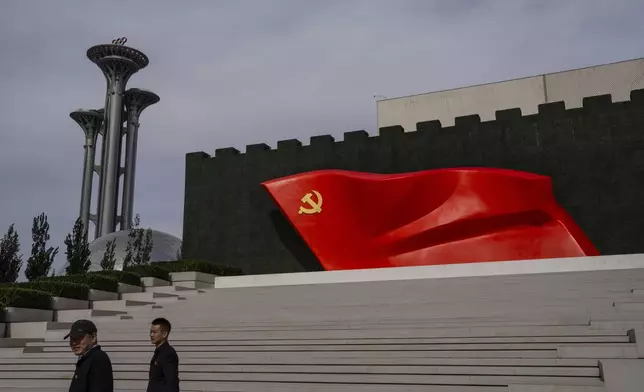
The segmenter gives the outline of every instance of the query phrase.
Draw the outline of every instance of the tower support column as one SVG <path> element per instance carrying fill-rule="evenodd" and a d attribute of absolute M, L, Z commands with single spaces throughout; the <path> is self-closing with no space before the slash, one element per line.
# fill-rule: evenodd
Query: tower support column
<path fill-rule="evenodd" d="M 99 177 L 97 201 L 96 207 L 95 238 L 99 238 L 101 231 L 101 209 L 103 197 L 103 190 L 105 186 L 104 181 L 105 181 L 104 170 L 106 162 L 106 131 L 109 126 L 109 111 L 110 93 L 111 89 L 109 80 L 107 80 L 105 99 L 105 105 L 103 110 L 104 116 L 103 126 L 100 133 L 101 141 L 101 149 Z"/>
<path fill-rule="evenodd" d="M 123 183 L 122 205 L 121 216 L 121 230 L 125 230 L 130 228 L 132 224 L 134 213 L 133 205 L 134 201 L 135 177 L 136 168 L 139 120 L 142 111 L 149 106 L 160 101 L 159 96 L 152 92 L 140 89 L 133 88 L 125 91 L 125 104 L 127 111 L 128 123 L 127 121 L 126 144 L 125 167 Z"/>
<path fill-rule="evenodd" d="M 121 132 L 121 117 L 123 105 L 123 95 L 125 86 L 122 80 L 117 79 L 113 84 L 110 92 L 109 111 L 109 124 L 105 131 L 104 141 L 105 145 L 105 164 L 102 170 L 104 188 L 100 208 L 100 226 L 99 237 L 115 231 L 116 227 L 115 222 L 117 206 L 117 197 L 120 166 Z"/>
<path fill-rule="evenodd" d="M 87 232 L 89 228 L 89 221 L 93 180 L 95 153 L 95 145 L 92 140 L 86 139 L 84 150 L 84 164 L 82 186 L 82 193 L 81 200 L 80 215 L 84 230 Z"/>
<path fill-rule="evenodd" d="M 103 121 L 103 116 L 101 112 L 96 110 L 79 110 L 70 113 L 70 117 L 83 129 L 85 135 L 84 156 L 84 161 L 82 185 L 80 209 L 79 216 L 81 219 L 85 232 L 89 231 L 90 212 L 92 188 L 97 137 Z"/>
<path fill-rule="evenodd" d="M 133 206 L 135 178 L 137 152 L 138 132 L 139 123 L 138 122 L 138 114 L 133 112 L 128 112 L 128 120 L 126 138 L 125 170 L 123 184 L 121 219 L 121 228 L 124 230 L 130 229 L 133 221 Z"/>

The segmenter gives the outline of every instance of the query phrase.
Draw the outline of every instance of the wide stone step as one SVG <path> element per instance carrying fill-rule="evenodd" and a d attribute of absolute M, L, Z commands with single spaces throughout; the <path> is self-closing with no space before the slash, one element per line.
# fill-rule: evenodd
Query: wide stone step
<path fill-rule="evenodd" d="M 636 344 L 625 344 L 585 345 L 562 345 L 557 348 L 558 354 L 556 355 L 560 358 L 584 358 L 603 359 L 620 358 L 627 359 L 638 358 L 638 352 Z"/>
<path fill-rule="evenodd" d="M 146 292 L 139 293 L 127 293 L 121 294 L 121 299 L 126 300 L 138 301 L 151 302 L 158 302 L 162 301 L 169 302 L 175 301 L 179 299 L 179 295 L 175 294 L 166 293 Z"/>
<path fill-rule="evenodd" d="M 196 365 L 267 365 L 336 365 L 340 364 L 353 365 L 410 365 L 423 366 L 427 365 L 442 366 L 509 366 L 597 368 L 599 362 L 594 359 L 540 358 L 436 358 L 415 356 L 391 356 L 387 353 L 369 353 L 365 356 L 336 356 L 331 353 L 260 353 L 244 356 L 200 358 L 181 357 L 181 366 Z M 49 358 L 41 358 L 30 356 L 11 358 L 0 358 L 0 365 L 14 365 L 37 366 L 47 365 L 56 366 Z M 117 357 L 111 355 L 112 364 L 129 364 L 149 366 L 149 357 Z M 71 355 L 58 357 L 57 364 L 74 365 L 77 359 Z"/>
<path fill-rule="evenodd" d="M 190 312 L 194 308 L 202 308 L 212 301 L 210 305 L 234 313 L 241 313 L 247 307 L 259 309 L 272 308 L 276 310 L 287 311 L 291 310 L 306 313 L 314 314 L 318 311 L 323 311 L 330 314 L 343 313 L 350 313 L 360 311 L 366 314 L 373 312 L 383 312 L 394 314 L 417 316 L 414 312 L 420 310 L 430 310 L 436 312 L 443 317 L 452 317 L 456 315 L 470 315 L 474 317 L 484 317 L 491 314 L 528 314 L 532 312 L 600 311 L 612 308 L 614 303 L 627 300 L 627 298 L 610 298 L 593 301 L 589 303 L 582 303 L 578 300 L 572 300 L 568 302 L 564 302 L 555 297 L 551 302 L 541 300 L 534 303 L 524 303 L 517 301 L 510 303 L 487 302 L 475 303 L 466 302 L 463 304 L 458 302 L 441 304 L 419 303 L 415 304 L 407 302 L 388 304 L 366 304 L 346 305 L 339 303 L 332 306 L 327 303 L 320 303 L 312 301 L 305 301 L 295 304 L 283 303 L 276 307 L 277 302 L 255 303 L 251 301 L 235 304 L 228 302 L 215 301 L 213 296 L 203 295 L 192 297 L 193 301 L 185 310 Z"/>
<path fill-rule="evenodd" d="M 290 346 L 305 345 L 313 345 L 317 346 L 324 345 L 391 345 L 408 344 L 419 345 L 442 344 L 446 345 L 463 344 L 531 344 L 541 343 L 545 344 L 592 343 L 630 343 L 628 335 L 620 336 L 592 336 L 570 337 L 476 337 L 454 338 L 407 338 L 389 339 L 385 338 L 377 339 L 277 339 L 251 340 L 247 339 L 233 340 L 229 339 L 217 340 L 188 340 L 172 339 L 172 345 L 176 347 L 189 346 L 223 346 L 240 345 L 247 346 L 270 345 Z M 122 339 L 117 341 L 101 339 L 101 347 L 119 347 L 126 345 L 133 347 L 149 345 L 149 338 L 136 340 Z M 56 341 L 37 341 L 28 345 L 44 347 L 68 347 L 63 343 Z"/>
<path fill-rule="evenodd" d="M 396 291 L 382 285 L 347 286 L 343 285 L 330 285 L 316 288 L 308 286 L 287 289 L 283 287 L 258 291 L 246 288 L 237 290 L 220 289 L 208 290 L 198 299 L 201 303 L 212 297 L 217 304 L 233 304 L 258 302 L 262 304 L 270 304 L 277 300 L 283 300 L 286 307 L 306 303 L 315 303 L 323 306 L 328 305 L 328 301 L 343 306 L 360 306 L 378 304 L 387 305 L 402 304 L 419 305 L 434 305 L 457 304 L 466 299 L 462 306 L 469 304 L 491 304 L 510 305 L 522 302 L 539 305 L 549 302 L 555 304 L 558 299 L 561 304 L 573 302 L 584 304 L 601 303 L 609 299 L 620 299 L 637 298 L 637 292 L 631 292 L 623 281 L 620 286 L 606 288 L 577 286 L 564 290 L 550 287 L 542 281 L 539 286 L 523 290 L 519 288 L 480 286 L 479 290 L 468 289 L 464 292 L 462 284 L 435 290 L 424 287 L 398 287 Z M 515 295 L 511 297 L 506 296 L 509 288 Z M 408 294 L 412 289 L 415 295 L 411 297 Z M 484 291 L 486 296 L 476 295 Z M 549 291 L 541 291 L 548 287 Z M 369 296 L 369 291 L 374 294 Z M 382 292 L 373 291 L 377 289 Z"/>
<path fill-rule="evenodd" d="M 223 324 L 241 321 L 251 324 L 286 324 L 297 321 L 315 324 L 334 319 L 335 325 L 371 325 L 375 328 L 387 328 L 396 327 L 395 323 L 387 323 L 392 319 L 397 320 L 399 324 L 435 325 L 444 327 L 470 325 L 469 323 L 461 323 L 467 319 L 477 326 L 504 324 L 508 326 L 517 325 L 588 325 L 591 319 L 596 320 L 644 320 L 644 312 L 621 311 L 612 306 L 602 311 L 589 312 L 566 310 L 554 310 L 547 314 L 537 315 L 531 319 L 525 314 L 512 314 L 498 310 L 493 313 L 488 313 L 477 316 L 471 314 L 468 319 L 465 314 L 453 314 L 441 319 L 438 315 L 421 321 L 417 320 L 418 314 L 430 314 L 437 315 L 441 312 L 429 309 L 418 309 L 406 312 L 380 312 L 373 310 L 366 312 L 359 310 L 362 314 L 347 312 L 327 312 L 323 310 L 315 311 L 311 309 L 304 311 L 294 310 L 289 312 L 277 309 L 248 307 L 247 313 L 218 308 L 216 312 L 203 312 L 203 308 L 196 308 L 190 311 L 178 312 L 179 307 L 167 306 L 168 315 L 175 319 L 190 319 L 195 325 L 202 324 L 206 325 L 219 323 Z"/>
<path fill-rule="evenodd" d="M 637 298 L 641 298 L 644 299 L 644 289 L 633 289 L 632 292 L 633 297 Z"/>
<path fill-rule="evenodd" d="M 188 307 L 190 300 L 179 303 L 168 303 L 168 310 L 172 312 L 173 317 L 194 321 L 194 325 L 207 323 L 230 324 L 241 321 L 248 323 L 283 325 L 293 323 L 298 324 L 327 325 L 347 324 L 360 325 L 405 324 L 435 324 L 439 326 L 457 326 L 462 321 L 469 321 L 465 325 L 480 326 L 508 323 L 507 326 L 536 325 L 587 325 L 591 318 L 615 319 L 629 314 L 637 314 L 637 311 L 620 310 L 611 305 L 607 308 L 587 310 L 553 309 L 531 313 L 527 311 L 517 312 L 502 311 L 502 309 L 476 314 L 467 312 L 446 314 L 442 318 L 440 310 L 423 308 L 401 311 L 379 311 L 375 309 L 348 311 L 329 311 L 311 307 L 305 310 L 296 309 L 290 310 L 282 308 L 260 307 L 241 305 L 246 310 L 221 308 L 214 306 Z M 204 313 L 203 308 L 216 309 L 217 312 Z M 136 300 L 155 302 L 151 299 L 137 298 Z M 418 317 L 427 313 L 428 317 Z"/>
<path fill-rule="evenodd" d="M 644 326 L 644 321 L 592 321 L 590 327 L 591 329 L 596 330 L 616 330 L 620 329 L 626 331 L 633 328 L 640 327 Z"/>
<path fill-rule="evenodd" d="M 614 306 L 616 307 L 618 311 L 623 312 L 640 312 L 644 311 L 644 302 L 615 302 Z"/>
<path fill-rule="evenodd" d="M 504 313 L 497 311 L 480 315 L 467 314 L 447 315 L 442 315 L 434 313 L 424 313 L 425 309 L 418 309 L 420 313 L 409 312 L 403 317 L 399 314 L 384 312 L 372 312 L 369 316 L 352 313 L 348 311 L 336 315 L 321 309 L 314 311 L 303 309 L 288 309 L 270 306 L 258 307 L 251 305 L 244 305 L 244 311 L 238 308 L 230 309 L 206 303 L 198 306 L 192 302 L 201 297 L 190 297 L 188 301 L 169 303 L 168 308 L 175 316 L 184 318 L 198 325 L 207 320 L 211 323 L 222 325 L 254 322 L 260 325 L 335 325 L 339 323 L 360 325 L 375 324 L 435 324 L 448 326 L 469 325 L 473 326 L 498 325 L 514 326 L 529 325 L 571 325 L 568 320 L 573 320 L 577 322 L 584 319 L 587 326 L 591 315 L 584 309 L 570 310 L 552 309 L 538 312 L 524 310 L 520 313 Z M 203 314 L 203 308 L 216 309 L 220 314 Z M 611 303 L 604 311 L 614 314 L 619 314 Z M 325 312 L 330 317 L 318 317 L 318 312 Z M 307 316 L 300 318 L 295 316 Z"/>
<path fill-rule="evenodd" d="M 380 357 L 384 353 L 392 358 L 411 358 L 415 357 L 436 358 L 558 358 L 557 350 L 466 350 L 452 351 L 448 350 L 434 351 L 320 351 L 316 353 L 326 353 L 334 358 L 357 357 Z M 229 358 L 250 357 L 264 353 L 269 354 L 283 353 L 288 354 L 293 351 L 239 351 L 178 351 L 181 358 L 219 358 L 224 357 Z M 149 358 L 153 351 L 152 347 L 147 351 L 142 349 L 138 351 L 123 351 L 112 348 L 106 346 L 105 351 L 109 353 L 110 357 L 120 360 L 124 358 Z M 39 348 L 29 347 L 30 352 L 26 351 L 21 355 L 26 358 L 60 358 L 62 351 L 43 351 Z M 308 352 L 303 350 L 295 353 L 303 353 Z M 577 357 L 581 358 L 592 358 L 590 357 Z"/>
<path fill-rule="evenodd" d="M 189 325 L 217 326 L 221 325 L 221 330 L 261 331 L 282 330 L 286 331 L 302 329 L 313 331 L 322 330 L 362 330 L 366 329 L 375 330 L 408 329 L 449 328 L 461 328 L 465 325 L 470 325 L 467 321 L 443 323 L 430 321 L 418 322 L 414 320 L 397 324 L 391 323 L 384 319 L 376 320 L 336 319 L 336 324 L 327 324 L 309 328 L 277 326 L 277 324 L 287 325 L 290 320 L 286 319 L 279 320 L 275 319 L 271 320 L 255 318 L 250 319 L 240 316 L 233 320 L 238 321 L 243 321 L 246 326 L 232 327 L 226 327 L 233 319 L 232 317 L 216 319 L 214 316 L 189 318 L 189 316 L 175 313 L 171 307 L 163 303 L 163 311 L 159 312 L 165 317 L 178 326 L 182 324 L 181 320 L 191 320 Z M 493 327 L 500 324 L 508 326 L 583 326 L 588 327 L 591 322 L 591 315 L 587 316 L 559 321 L 552 319 L 545 322 L 524 322 L 516 323 L 501 321 L 474 323 L 473 327 Z M 592 321 L 638 321 L 644 324 L 644 312 L 638 313 L 631 313 L 627 315 L 608 314 L 600 314 L 592 316 Z M 146 310 L 135 313 L 140 316 L 147 312 L 149 317 L 160 313 Z M 145 324 L 147 319 L 136 318 L 136 322 Z M 275 322 L 276 327 L 268 324 L 263 328 L 264 322 Z M 308 323 L 315 324 L 319 320 L 307 320 Z"/>
<path fill-rule="evenodd" d="M 165 308 L 165 304 L 161 301 L 164 305 L 155 305 L 148 308 L 136 311 L 131 312 L 132 320 L 135 321 L 139 321 L 147 323 L 149 329 L 149 323 L 154 319 L 160 317 L 169 318 Z"/>
<path fill-rule="evenodd" d="M 289 352 L 300 351 L 310 352 L 315 351 L 330 351 L 334 352 L 347 351 L 488 351 L 508 351 L 513 350 L 518 351 L 555 350 L 560 349 L 565 353 L 571 352 L 578 353 L 588 350 L 602 350 L 606 352 L 622 352 L 626 353 L 636 348 L 635 344 L 627 343 L 613 343 L 597 344 L 590 346 L 586 343 L 573 344 L 569 343 L 562 344 L 558 343 L 478 343 L 450 344 L 321 344 L 297 344 L 289 345 L 267 344 L 248 345 L 244 344 L 209 344 L 204 342 L 200 345 L 183 345 L 172 343 L 178 353 L 191 352 L 276 352 L 285 351 Z M 149 345 L 131 345 L 126 342 L 113 345 L 107 345 L 102 348 L 109 352 L 126 352 L 149 351 Z M 65 352 L 70 349 L 62 345 L 50 346 L 37 345 L 29 345 L 33 348 L 39 347 L 44 352 Z M 565 357 L 571 357 L 569 353 Z"/>
<path fill-rule="evenodd" d="M 208 382 L 236 381 L 241 382 L 271 382 L 340 383 L 387 384 L 438 385 L 455 385 L 500 386 L 514 384 L 529 384 L 595 386 L 602 386 L 603 382 L 597 377 L 560 377 L 515 375 L 511 376 L 479 375 L 382 374 L 342 374 L 290 373 L 202 373 L 182 372 L 181 376 L 182 384 L 197 381 L 203 382 L 203 387 L 207 387 Z M 66 373 L 44 371 L 35 373 L 31 372 L 8 372 L 0 370 L 0 384 L 5 385 L 17 382 L 15 381 L 32 382 L 37 379 L 49 381 L 52 387 L 58 387 L 70 381 L 74 372 Z M 115 388 L 137 386 L 146 387 L 149 375 L 147 371 L 135 372 L 114 371 Z"/>
<path fill-rule="evenodd" d="M 204 290 L 187 287 L 179 286 L 156 286 L 154 287 L 146 287 L 144 292 L 152 292 L 173 294 L 185 297 L 189 296 L 193 296 L 206 293 L 206 291 Z"/>
<path fill-rule="evenodd" d="M 242 345 L 246 346 L 267 345 L 347 345 L 400 344 L 518 344 L 545 343 L 630 343 L 630 338 L 627 334 L 618 335 L 554 336 L 496 337 L 498 336 L 451 337 L 415 338 L 361 338 L 345 339 L 323 338 L 285 339 L 252 339 L 246 338 L 206 339 L 195 333 L 197 339 L 184 339 L 180 336 L 173 335 L 172 346 L 217 346 Z M 130 346 L 147 345 L 149 341 L 149 337 L 134 339 L 123 337 L 122 339 L 114 340 L 102 338 L 101 343 L 102 347 L 111 346 L 121 346 L 125 344 Z M 59 342 L 42 341 L 41 345 L 45 347 L 54 347 L 62 344 Z"/>
<path fill-rule="evenodd" d="M 504 328 L 534 326 L 588 326 L 591 316 L 587 314 L 549 314 L 533 315 L 529 317 L 508 316 L 500 317 L 480 317 L 430 318 L 417 316 L 402 319 L 395 317 L 390 317 L 385 312 L 376 317 L 357 319 L 345 317 L 328 318 L 320 320 L 304 320 L 293 317 L 287 318 L 252 318 L 240 317 L 233 320 L 222 317 L 206 320 L 198 313 L 188 317 L 183 313 L 178 311 L 185 304 L 189 304 L 192 299 L 182 302 L 170 303 L 165 306 L 169 314 L 179 320 L 184 320 L 182 327 L 204 328 L 217 327 L 251 327 L 300 328 L 304 327 L 323 328 L 352 327 L 356 328 L 371 327 L 398 327 L 407 325 L 428 328 L 457 328 L 474 327 L 478 328 L 491 327 L 500 327 Z"/>
<path fill-rule="evenodd" d="M 172 340 L 222 340 L 289 339 L 343 339 L 412 338 L 464 338 L 495 337 L 557 337 L 568 336 L 572 337 L 591 336 L 626 336 L 628 329 L 620 326 L 609 329 L 591 328 L 587 326 L 547 326 L 501 327 L 442 328 L 424 327 L 413 328 L 405 326 L 397 328 L 381 329 L 356 329 L 352 328 L 336 329 L 313 329 L 305 326 L 288 329 L 274 329 L 270 327 L 246 328 L 238 326 L 228 327 L 177 327 L 173 325 L 172 334 Z M 97 325 L 102 340 L 146 340 L 148 336 L 149 321 L 141 322 L 135 320 L 99 323 Z"/>
<path fill-rule="evenodd" d="M 366 309 L 377 307 L 388 310 L 398 307 L 402 309 L 416 309 L 421 308 L 441 310 L 468 311 L 479 309 L 490 310 L 502 308 L 520 312 L 522 302 L 535 309 L 566 308 L 576 305 L 585 309 L 591 309 L 597 307 L 610 307 L 613 302 L 630 301 L 638 298 L 629 293 L 625 293 L 618 295 L 613 295 L 600 293 L 600 298 L 582 298 L 577 295 L 573 298 L 562 298 L 562 296 L 554 296 L 550 298 L 534 298 L 529 299 L 515 298 L 503 300 L 499 299 L 462 299 L 446 301 L 427 300 L 415 296 L 410 298 L 393 301 L 385 299 L 378 301 L 345 301 L 327 302 L 318 298 L 307 298 L 287 299 L 277 298 L 270 300 L 266 298 L 250 298 L 240 293 L 240 297 L 234 298 L 223 298 L 215 291 L 194 297 L 195 307 L 211 302 L 218 307 L 224 307 L 234 309 L 241 305 L 262 307 L 275 306 L 276 301 L 283 301 L 279 307 L 294 309 L 310 306 L 319 309 L 330 309 L 345 310 Z M 169 289 L 169 293 L 179 294 Z"/>
<path fill-rule="evenodd" d="M 92 303 L 92 308 L 99 310 L 129 311 L 136 311 L 144 309 L 149 306 L 155 305 L 155 302 L 151 302 L 130 300 L 114 300 L 112 301 L 96 301 Z"/>
<path fill-rule="evenodd" d="M 499 310 L 494 315 L 490 313 L 476 317 L 470 317 L 468 322 L 464 322 L 466 314 L 458 314 L 452 315 L 445 321 L 437 316 L 420 321 L 416 320 L 419 313 L 440 314 L 432 310 L 420 309 L 404 313 L 381 313 L 374 311 L 368 313 L 358 314 L 349 312 L 345 313 L 331 313 L 320 310 L 316 312 L 312 311 L 303 312 L 297 311 L 287 312 L 269 308 L 256 308 L 250 307 L 244 312 L 208 307 L 196 308 L 190 311 L 178 312 L 184 302 L 177 303 L 182 297 L 176 299 L 168 298 L 153 299 L 149 298 L 136 298 L 140 300 L 168 304 L 166 308 L 167 314 L 175 320 L 190 320 L 195 325 L 223 324 L 243 321 L 249 324 L 287 324 L 291 322 L 305 322 L 309 324 L 316 324 L 333 319 L 336 326 L 351 325 L 358 327 L 362 325 L 370 325 L 374 328 L 390 329 L 399 327 L 388 320 L 397 320 L 400 325 L 419 325 L 442 327 L 456 327 L 465 325 L 482 326 L 489 326 L 503 324 L 507 326 L 536 325 L 589 325 L 591 318 L 607 320 L 625 320 L 628 315 L 618 311 L 612 306 L 606 311 L 591 313 L 568 310 L 561 310 L 528 318 L 526 314 L 508 314 Z M 204 313 L 203 308 L 218 310 Z"/>
<path fill-rule="evenodd" d="M 10 348 L 23 347 L 31 343 L 45 343 L 43 339 L 39 338 L 0 338 L 0 350 L 4 348 Z"/>
<path fill-rule="evenodd" d="M 350 384 L 288 383 L 224 382 L 210 382 L 205 385 L 200 382 L 181 382 L 180 386 L 182 392 L 202 392 L 206 391 L 217 392 L 319 392 L 421 392 L 508 392 L 508 387 L 466 386 L 444 385 L 437 386 L 425 385 L 421 386 L 405 385 Z M 35 380 L 30 383 L 25 382 L 18 386 L 0 386 L 0 392 L 68 392 L 68 386 L 56 388 L 27 386 L 31 384 L 43 385 L 47 382 L 42 380 Z M 147 385 L 141 387 L 141 382 L 123 383 L 117 381 L 114 392 L 139 392 L 145 390 Z M 547 391 L 535 391 L 539 392 L 606 392 L 603 390 L 588 389 L 584 391 L 560 389 L 554 389 Z"/>
<path fill-rule="evenodd" d="M 0 349 L 0 358 L 11 358 L 20 357 L 24 351 L 24 347 L 17 347 L 13 348 L 4 348 Z"/>
<path fill-rule="evenodd" d="M 405 309 L 429 309 L 462 311 L 466 312 L 478 309 L 490 310 L 504 308 L 513 311 L 521 311 L 521 303 L 536 309 L 561 308 L 569 308 L 575 305 L 587 309 L 609 307 L 614 302 L 628 301 L 638 298 L 628 294 L 614 295 L 601 295 L 603 298 L 589 299 L 583 299 L 579 297 L 566 299 L 556 295 L 551 298 L 534 298 L 530 300 L 515 298 L 511 300 L 487 299 L 485 301 L 465 298 L 446 302 L 434 302 L 422 301 L 415 296 L 406 300 L 390 301 L 386 300 L 360 303 L 332 302 L 326 302 L 317 298 L 290 300 L 279 298 L 271 300 L 256 298 L 249 298 L 242 294 L 237 298 L 221 298 L 215 290 L 214 294 L 209 292 L 194 297 L 194 306 L 201 306 L 209 302 L 218 307 L 233 309 L 243 306 L 272 307 L 279 301 L 283 301 L 280 307 L 295 309 L 309 306 L 318 309 L 329 309 L 346 310 L 365 309 L 376 307 L 388 310 L 398 307 Z M 329 304 L 336 304 L 336 308 Z M 170 293 L 176 293 L 168 289 Z"/>
<path fill-rule="evenodd" d="M 471 303 L 494 303 L 498 301 L 503 304 L 521 301 L 529 303 L 559 299 L 565 302 L 575 300 L 581 303 L 588 303 L 614 298 L 637 298 L 637 292 L 630 289 L 632 282 L 624 281 L 604 285 L 597 283 L 587 285 L 576 282 L 567 282 L 578 286 L 565 288 L 551 287 L 543 278 L 538 281 L 526 281 L 519 283 L 527 287 L 513 287 L 506 282 L 497 281 L 486 284 L 467 282 L 456 280 L 447 285 L 427 286 L 427 282 L 388 282 L 361 284 L 336 284 L 313 287 L 305 285 L 287 287 L 225 289 L 221 288 L 207 289 L 197 288 L 205 291 L 201 302 L 207 297 L 213 297 L 217 303 L 229 303 L 252 302 L 271 303 L 277 299 L 284 300 L 286 305 L 299 304 L 305 302 L 316 302 L 322 304 L 327 300 L 333 300 L 334 303 L 352 305 L 409 303 L 414 304 L 438 304 L 457 303 L 465 298 Z M 517 295 L 510 297 L 506 296 L 508 288 Z M 410 289 L 419 295 L 409 296 Z M 640 282 L 644 275 L 634 280 Z M 547 291 L 539 291 L 547 287 L 551 289 Z M 476 295 L 484 291 L 485 296 Z M 374 293 L 370 297 L 369 292 Z"/>
<path fill-rule="evenodd" d="M 536 336 L 547 334 L 551 336 L 563 335 L 567 332 L 556 332 L 556 327 L 578 327 L 589 331 L 602 328 L 589 328 L 590 322 L 589 318 L 582 324 L 565 325 L 553 324 L 546 324 L 496 325 L 499 323 L 489 323 L 462 328 L 469 323 L 448 324 L 420 323 L 413 322 L 396 324 L 383 322 L 379 324 L 366 324 L 344 323 L 340 322 L 315 326 L 301 325 L 290 326 L 283 324 L 270 325 L 254 322 L 231 324 L 212 322 L 203 322 L 186 324 L 181 322 L 186 318 L 175 317 L 173 312 L 164 306 L 162 312 L 173 324 L 173 334 L 204 333 L 216 334 L 223 333 L 258 333 L 262 336 L 266 333 L 282 333 L 288 335 L 293 333 L 314 335 L 321 334 L 341 335 L 354 333 L 360 336 L 363 332 L 371 335 L 386 336 L 398 334 L 425 334 L 430 333 L 437 334 L 433 336 L 526 336 L 514 331 L 524 330 L 530 336 Z M 104 332 L 134 335 L 138 328 L 147 329 L 150 320 L 140 320 L 134 319 L 127 323 L 106 320 L 97 327 Z M 627 329 L 621 328 L 603 329 L 613 335 L 625 333 Z M 567 333 L 571 335 L 601 334 L 588 331 L 587 333 Z M 552 332 L 538 332 L 550 328 Z M 487 335 L 482 335 L 486 331 Z"/>
<path fill-rule="evenodd" d="M 394 366 L 386 365 L 354 365 L 350 364 L 318 365 L 251 364 L 237 365 L 212 364 L 204 365 L 187 365 L 182 363 L 182 372 L 197 373 L 302 373 L 329 374 L 402 374 L 437 375 L 487 375 L 510 376 L 548 376 L 571 377 L 600 377 L 599 367 L 558 367 L 480 366 L 438 366 L 398 365 Z M 3 365 L 2 372 L 12 371 L 21 372 L 31 371 L 38 372 L 69 372 L 74 367 L 69 364 L 65 365 L 57 364 L 34 364 L 30 365 L 20 364 Z M 149 372 L 149 364 L 113 364 L 113 371 L 128 374 L 133 372 L 144 373 Z"/>
<path fill-rule="evenodd" d="M 79 319 L 94 319 L 100 317 L 111 317 L 123 315 L 128 313 L 123 311 L 106 310 L 84 309 L 82 310 L 72 310 L 56 311 L 56 317 L 58 322 L 73 322 Z"/>
<path fill-rule="evenodd" d="M 510 385 L 507 392 L 607 392 L 605 385 L 593 386 L 580 386 L 558 385 L 529 385 L 525 384 L 521 385 L 515 385 Z"/>
<path fill-rule="evenodd" d="M 212 320 L 232 321 L 237 319 L 241 316 L 248 320 L 255 319 L 259 321 L 293 321 L 313 323 L 329 320 L 354 320 L 354 322 L 361 322 L 380 319 L 384 317 L 394 320 L 406 321 L 418 319 L 421 314 L 426 321 L 444 322 L 444 320 L 468 318 L 472 320 L 536 320 L 566 315 L 622 314 L 616 310 L 612 301 L 607 301 L 605 305 L 591 306 L 585 308 L 573 303 L 566 306 L 555 305 L 539 307 L 533 306 L 531 311 L 529 305 L 516 304 L 514 308 L 499 306 L 481 306 L 464 309 L 460 309 L 447 305 L 443 307 L 394 305 L 389 308 L 375 305 L 370 306 L 329 308 L 307 304 L 295 307 L 252 304 L 241 304 L 237 306 L 210 304 L 198 304 L 187 301 L 184 306 L 172 308 L 179 315 L 190 315 L 195 318 L 214 316 L 210 314 L 192 314 L 196 310 L 207 308 L 215 308 L 222 314 Z M 141 298 L 126 298 L 138 300 L 150 300 Z M 190 297 L 191 301 L 200 297 Z M 295 313 L 299 317 L 291 319 Z M 322 313 L 329 317 L 319 317 Z"/>
<path fill-rule="evenodd" d="M 616 313 L 612 314 L 608 313 L 602 313 L 593 315 L 590 322 L 615 321 L 630 321 L 637 322 L 644 325 L 644 312 L 638 311 L 616 310 Z"/>
<path fill-rule="evenodd" d="M 508 387 L 456 386 L 452 385 L 436 386 L 422 386 L 359 384 L 327 384 L 329 385 L 297 383 L 284 384 L 278 383 L 230 383 L 208 383 L 208 391 L 218 392 L 222 391 L 231 392 L 338 392 L 427 392 L 607 392 L 604 386 L 592 386 L 514 385 Z M 0 386 L 0 392 L 67 392 L 69 388 L 56 388 L 4 387 Z M 205 390 L 197 384 L 195 389 L 186 389 L 183 382 L 180 389 L 185 392 L 202 392 Z M 140 392 L 140 389 L 116 389 L 115 392 Z M 191 383 L 186 385 L 192 386 Z"/>

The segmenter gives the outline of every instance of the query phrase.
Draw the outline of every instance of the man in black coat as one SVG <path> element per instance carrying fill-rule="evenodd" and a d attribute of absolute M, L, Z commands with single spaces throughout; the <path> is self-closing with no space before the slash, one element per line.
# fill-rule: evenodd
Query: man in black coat
<path fill-rule="evenodd" d="M 88 320 L 77 320 L 72 325 L 70 331 L 63 339 L 69 339 L 70 347 L 72 351 L 78 358 L 74 375 L 69 388 L 69 392 L 113 392 L 113 373 L 111 361 L 108 355 L 102 351 L 97 341 L 97 329 L 94 323 Z"/>
<path fill-rule="evenodd" d="M 166 318 L 158 318 L 152 321 L 150 331 L 150 337 L 151 341 L 156 347 L 155 351 L 150 363 L 149 380 L 147 392 L 179 392 L 179 384 L 178 369 L 179 361 L 177 353 L 174 349 L 168 342 L 168 336 L 171 330 L 171 324 Z"/>

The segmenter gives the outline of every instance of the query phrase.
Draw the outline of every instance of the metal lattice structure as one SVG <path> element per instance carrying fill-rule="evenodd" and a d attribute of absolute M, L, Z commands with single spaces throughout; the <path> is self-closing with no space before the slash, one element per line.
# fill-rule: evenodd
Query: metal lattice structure
<path fill-rule="evenodd" d="M 85 153 L 80 216 L 87 231 L 90 220 L 95 226 L 95 239 L 114 232 L 119 224 L 121 230 L 130 228 L 132 222 L 134 185 L 137 143 L 140 113 L 147 107 L 159 101 L 159 97 L 155 94 L 144 90 L 134 89 L 126 91 L 127 84 L 131 76 L 149 64 L 149 58 L 140 51 L 124 45 L 128 40 L 124 37 L 113 40 L 111 44 L 96 45 L 87 50 L 87 58 L 97 65 L 106 79 L 105 107 L 98 110 L 79 110 L 71 113 L 70 117 L 78 123 L 85 133 Z M 96 214 L 91 216 L 92 183 L 94 171 L 99 177 L 99 182 Z M 121 211 L 119 216 L 119 179 L 124 175 Z M 124 135 L 127 135 L 125 163 L 121 167 L 121 154 Z M 101 146 L 100 165 L 95 164 L 96 147 L 100 137 Z M 127 120 L 126 128 L 122 124 Z"/>

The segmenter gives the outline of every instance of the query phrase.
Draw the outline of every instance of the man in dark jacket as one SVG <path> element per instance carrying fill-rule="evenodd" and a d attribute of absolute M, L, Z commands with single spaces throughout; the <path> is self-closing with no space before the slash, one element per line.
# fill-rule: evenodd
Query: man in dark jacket
<path fill-rule="evenodd" d="M 102 351 L 97 341 L 97 329 L 94 323 L 88 320 L 77 320 L 72 325 L 70 331 L 63 339 L 69 339 L 70 347 L 72 351 L 78 358 L 73 378 L 70 385 L 69 392 L 113 392 L 113 374 L 111 361 L 108 355 Z"/>
<path fill-rule="evenodd" d="M 174 349 L 168 342 L 168 338 L 171 328 L 170 322 L 164 318 L 158 318 L 152 321 L 150 331 L 150 337 L 151 341 L 156 347 L 155 351 L 150 363 L 149 380 L 147 392 L 179 392 L 179 384 L 178 369 L 179 361 L 177 353 Z"/>

